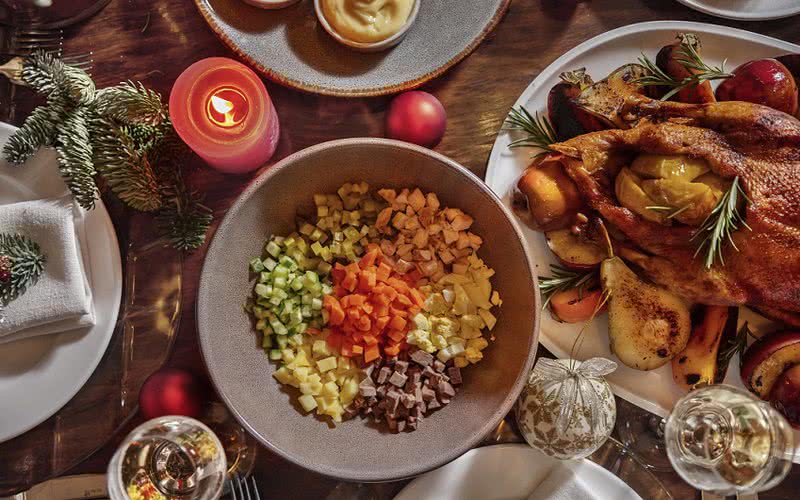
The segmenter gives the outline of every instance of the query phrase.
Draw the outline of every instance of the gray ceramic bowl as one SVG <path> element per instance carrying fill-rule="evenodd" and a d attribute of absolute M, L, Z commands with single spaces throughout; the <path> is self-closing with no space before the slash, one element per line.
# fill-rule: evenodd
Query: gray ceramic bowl
<path fill-rule="evenodd" d="M 223 219 L 212 241 L 203 268 L 197 304 L 197 321 L 202 352 L 212 379 L 221 396 L 243 426 L 272 451 L 297 464 L 327 476 L 356 481 L 388 481 L 412 476 L 449 462 L 472 447 L 488 434 L 511 408 L 521 390 L 536 353 L 539 318 L 539 301 L 534 272 L 520 231 L 511 214 L 480 179 L 455 162 L 435 152 L 406 143 L 382 139 L 347 139 L 321 144 L 293 154 L 266 171 L 245 190 Z M 248 260 L 261 252 L 266 236 L 291 231 L 296 211 L 311 212 L 313 194 L 334 192 L 345 181 L 368 181 L 371 186 L 415 186 L 438 194 L 443 204 L 460 208 L 475 217 L 474 231 L 486 241 L 479 255 L 497 271 L 492 283 L 504 300 L 494 332 L 498 339 L 487 348 L 483 362 L 464 370 L 464 386 L 451 404 L 427 417 L 416 432 L 392 434 L 358 417 L 331 429 L 324 421 L 299 412 L 293 388 L 283 389 L 272 377 L 275 368 L 258 345 L 256 332 L 242 306 L 253 287 L 248 275 Z"/>

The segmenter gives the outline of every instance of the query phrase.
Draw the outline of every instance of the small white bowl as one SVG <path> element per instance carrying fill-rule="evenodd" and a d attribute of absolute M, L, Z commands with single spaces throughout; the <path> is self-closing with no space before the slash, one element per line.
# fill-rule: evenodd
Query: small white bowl
<path fill-rule="evenodd" d="M 300 0 L 242 0 L 246 3 L 253 6 L 264 9 L 279 9 L 287 7 L 294 4 Z"/>
<path fill-rule="evenodd" d="M 420 0 L 414 0 L 414 4 L 406 22 L 400 30 L 390 37 L 380 41 L 367 43 L 353 41 L 346 38 L 337 32 L 325 17 L 322 7 L 322 0 L 314 0 L 314 6 L 317 17 L 322 26 L 328 34 L 340 43 L 358 51 L 365 52 L 376 52 L 388 49 L 400 43 L 403 39 L 408 31 L 415 21 L 419 12 Z"/>

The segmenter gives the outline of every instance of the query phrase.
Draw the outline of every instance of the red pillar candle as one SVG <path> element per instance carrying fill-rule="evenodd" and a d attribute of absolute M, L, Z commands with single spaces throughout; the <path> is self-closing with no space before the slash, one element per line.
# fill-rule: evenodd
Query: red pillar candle
<path fill-rule="evenodd" d="M 245 173 L 259 168 L 274 154 L 279 136 L 279 123 L 275 108 L 262 81 L 250 68 L 232 59 L 213 57 L 198 61 L 190 66 L 178 77 L 171 91 L 169 103 L 170 115 L 174 128 L 187 145 L 206 161 L 212 168 L 229 173 Z"/>

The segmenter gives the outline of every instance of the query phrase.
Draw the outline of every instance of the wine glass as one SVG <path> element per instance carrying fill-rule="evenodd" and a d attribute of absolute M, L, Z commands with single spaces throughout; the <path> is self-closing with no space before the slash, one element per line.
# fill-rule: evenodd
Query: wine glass
<path fill-rule="evenodd" d="M 125 439 L 112 458 L 109 464 L 107 477 L 109 497 L 113 500 L 136 500 L 148 498 L 159 498 L 165 500 L 214 500 L 221 496 L 227 468 L 224 448 L 214 433 L 204 424 L 191 418 L 179 416 L 165 416 L 148 421 L 133 430 Z"/>
<path fill-rule="evenodd" d="M 618 414 L 616 429 L 619 435 L 621 443 L 626 451 L 636 456 L 640 463 L 648 469 L 659 472 L 672 472 L 672 467 L 666 453 L 666 444 L 664 440 L 664 433 L 665 419 L 649 412 L 620 398 L 617 398 Z"/>
<path fill-rule="evenodd" d="M 668 456 L 676 472 L 689 484 L 701 490 L 724 495 L 760 492 L 773 487 L 782 481 L 791 469 L 794 452 L 793 432 L 785 418 L 767 403 L 740 389 L 726 385 L 711 385 L 692 391 L 678 401 L 666 422 L 665 439 Z"/>

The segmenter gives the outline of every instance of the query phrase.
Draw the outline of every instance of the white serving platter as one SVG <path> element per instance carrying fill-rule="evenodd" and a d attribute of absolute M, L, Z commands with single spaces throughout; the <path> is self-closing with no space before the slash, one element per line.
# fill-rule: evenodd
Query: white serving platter
<path fill-rule="evenodd" d="M 731 69 L 750 60 L 800 51 L 800 46 L 763 35 L 727 27 L 700 23 L 677 21 L 658 21 L 630 25 L 613 30 L 586 41 L 564 54 L 542 71 L 519 97 L 514 106 L 523 105 L 531 112 L 545 112 L 548 92 L 559 80 L 559 73 L 583 67 L 598 81 L 622 64 L 636 61 L 643 51 L 653 60 L 659 49 L 673 40 L 677 32 L 691 32 L 699 35 L 702 43 L 704 60 L 713 65 L 727 59 L 726 67 Z M 665 417 L 684 392 L 673 382 L 670 364 L 649 372 L 635 370 L 620 364 L 619 370 L 607 377 L 617 395 L 646 410 Z M 510 192 L 517 179 L 530 162 L 532 149 L 508 149 L 515 133 L 501 130 L 496 139 L 488 164 L 485 180 L 507 205 L 511 206 Z M 554 320 L 548 312 L 542 315 L 540 340 L 543 346 L 559 358 L 568 358 L 582 325 L 561 323 Z M 616 360 L 609 347 L 607 324 L 607 316 L 603 314 L 595 319 L 586 329 L 582 346 L 576 357 L 582 359 L 598 356 Z M 529 245 L 539 275 L 549 276 L 549 265 L 557 263 L 542 234 L 523 226 L 523 232 Z M 731 361 L 725 383 L 744 388 L 739 376 L 738 362 L 736 358 Z M 740 315 L 740 323 L 745 318 L 752 322 L 754 314 L 744 309 Z M 800 432 L 796 432 L 797 442 L 800 443 Z"/>
<path fill-rule="evenodd" d="M 796 0 L 677 0 L 682 4 L 704 13 L 715 16 L 730 19 L 749 21 L 778 19 L 800 14 L 800 2 Z"/>
<path fill-rule="evenodd" d="M 95 209 L 85 213 L 82 221 L 87 235 L 88 244 L 82 251 L 93 294 L 96 322 L 94 326 L 57 334 L 45 335 L 0 345 L 0 442 L 4 442 L 33 428 L 46 420 L 64 406 L 83 386 L 92 374 L 102 358 L 113 334 L 119 310 L 122 291 L 122 274 L 120 253 L 115 231 L 108 213 L 102 201 L 98 200 Z M 24 167 L 12 167 L 0 160 L 0 205 L 30 200 L 43 196 L 58 196 L 67 188 L 62 184 L 53 188 L 58 192 L 42 193 L 41 180 L 25 175 Z M 31 161 L 52 162 L 52 175 L 59 175 L 54 151 L 40 151 Z M 0 122 L 0 148 L 17 128 Z"/>

